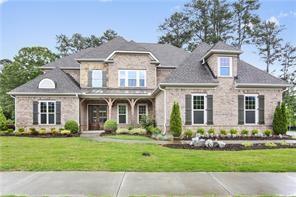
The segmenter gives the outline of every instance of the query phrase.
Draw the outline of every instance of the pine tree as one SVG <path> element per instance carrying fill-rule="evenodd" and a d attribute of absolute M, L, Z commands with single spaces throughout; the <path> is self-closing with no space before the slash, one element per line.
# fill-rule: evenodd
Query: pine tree
<path fill-rule="evenodd" d="M 286 106 L 284 102 L 282 104 L 277 106 L 274 114 L 273 123 L 273 129 L 274 133 L 278 135 L 281 134 L 283 134 L 282 135 L 286 133 L 288 125 L 287 115 L 286 110 Z"/>
<path fill-rule="evenodd" d="M 287 130 L 288 126 L 288 121 L 286 109 L 286 104 L 283 102 L 282 101 L 281 107 L 281 111 L 282 119 L 281 117 L 282 121 L 282 133 L 285 134 Z"/>
<path fill-rule="evenodd" d="M 172 111 L 170 117 L 170 132 L 174 135 L 172 136 L 179 137 L 181 135 L 182 131 L 182 122 L 181 117 L 179 104 L 176 102 L 174 102 L 172 109 Z"/>
<path fill-rule="evenodd" d="M 265 62 L 266 64 L 266 70 L 269 74 L 270 69 L 269 69 L 271 64 L 272 65 L 280 56 L 281 49 L 280 43 L 282 40 L 279 36 L 280 32 L 284 29 L 273 22 L 269 21 L 265 21 L 255 26 L 253 34 L 254 37 L 253 40 L 256 46 L 259 51 L 259 54 Z"/>

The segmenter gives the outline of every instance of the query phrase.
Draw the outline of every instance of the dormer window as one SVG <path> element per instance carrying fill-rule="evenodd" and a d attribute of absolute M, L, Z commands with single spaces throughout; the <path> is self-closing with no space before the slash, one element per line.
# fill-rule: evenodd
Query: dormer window
<path fill-rule="evenodd" d="M 219 57 L 218 60 L 218 69 L 219 75 L 217 76 L 222 77 L 231 77 L 232 75 L 232 57 Z"/>
<path fill-rule="evenodd" d="M 38 88 L 41 89 L 55 89 L 55 84 L 53 80 L 46 78 L 44 79 L 39 82 L 39 84 Z"/>

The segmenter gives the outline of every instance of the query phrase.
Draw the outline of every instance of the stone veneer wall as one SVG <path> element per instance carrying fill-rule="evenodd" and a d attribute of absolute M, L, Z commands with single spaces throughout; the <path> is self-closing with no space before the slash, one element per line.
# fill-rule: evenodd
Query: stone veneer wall
<path fill-rule="evenodd" d="M 162 82 L 169 76 L 170 76 L 170 74 L 176 69 L 172 69 L 164 68 L 166 69 L 162 68 L 157 68 L 157 83 L 161 83 Z"/>
<path fill-rule="evenodd" d="M 76 120 L 79 124 L 79 98 L 74 96 L 16 96 L 15 101 L 16 102 L 15 109 L 15 115 L 16 127 L 18 128 L 22 127 L 27 128 L 35 127 L 33 128 L 59 128 L 63 127 L 66 121 L 71 119 Z M 44 100 L 49 101 L 47 100 L 60 101 L 61 103 L 61 125 L 33 125 L 33 101 L 42 101 L 40 100 Z"/>
<path fill-rule="evenodd" d="M 217 54 L 212 54 L 207 60 L 207 62 L 215 77 L 219 76 L 218 75 L 218 57 L 232 57 L 232 76 L 237 76 L 237 69 L 238 61 L 238 57 L 237 55 Z"/>
<path fill-rule="evenodd" d="M 199 93 L 203 93 L 213 95 L 213 119 L 214 125 L 207 125 L 195 126 L 185 125 L 184 128 L 193 128 L 194 130 L 198 127 L 210 128 L 211 127 L 215 128 L 219 130 L 222 128 L 228 129 L 233 128 L 239 128 L 237 129 L 245 128 L 250 129 L 255 128 L 262 129 L 271 128 L 273 118 L 273 114 L 278 102 L 282 100 L 282 89 L 270 88 L 271 89 L 265 88 L 266 89 L 260 88 L 253 89 L 241 88 L 235 88 L 233 79 L 225 78 L 219 78 L 220 83 L 218 87 L 209 89 L 210 88 L 175 88 L 167 88 L 167 102 L 166 100 L 167 108 L 167 126 L 169 126 L 169 119 L 172 108 L 173 102 L 175 101 L 179 102 L 181 110 L 182 119 L 183 125 L 185 121 L 185 95 L 190 94 Z M 238 95 L 242 95 L 244 94 L 257 94 L 265 96 L 265 125 L 238 125 Z M 157 125 L 162 126 L 158 122 Z M 162 119 L 159 116 L 158 119 Z"/>
<path fill-rule="evenodd" d="M 81 62 L 80 65 L 80 87 L 83 88 L 87 88 L 88 86 L 88 72 L 89 70 L 98 69 L 105 71 L 109 70 L 108 69 L 108 65 L 106 63 L 100 62 Z M 107 82 L 106 84 L 108 88 L 108 79 L 109 77 L 107 75 Z"/>

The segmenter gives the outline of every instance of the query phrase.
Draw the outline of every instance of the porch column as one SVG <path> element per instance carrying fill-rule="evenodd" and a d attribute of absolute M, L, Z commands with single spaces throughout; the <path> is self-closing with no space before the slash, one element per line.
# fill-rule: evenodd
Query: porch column
<path fill-rule="evenodd" d="M 139 99 L 140 98 L 134 99 L 135 98 L 131 99 L 127 99 L 130 104 L 131 108 L 131 124 L 134 125 L 134 118 L 135 120 L 134 113 L 134 108 L 136 103 Z"/>
<path fill-rule="evenodd" d="M 151 102 L 152 111 L 151 115 L 152 113 L 152 118 L 155 119 L 155 101 L 153 99 L 149 99 L 150 103 Z"/>
<path fill-rule="evenodd" d="M 112 114 L 111 116 L 112 111 L 112 107 L 114 102 L 116 99 L 109 98 L 105 98 L 103 99 L 107 102 L 108 106 L 108 118 L 109 120 L 112 119 Z"/>

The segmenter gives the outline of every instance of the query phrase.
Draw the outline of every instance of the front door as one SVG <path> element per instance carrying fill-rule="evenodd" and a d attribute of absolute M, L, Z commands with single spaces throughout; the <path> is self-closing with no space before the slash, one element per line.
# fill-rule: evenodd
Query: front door
<path fill-rule="evenodd" d="M 89 130 L 98 130 L 103 129 L 104 122 L 107 120 L 107 105 L 89 105 L 88 107 L 89 119 L 88 117 L 89 125 Z"/>

